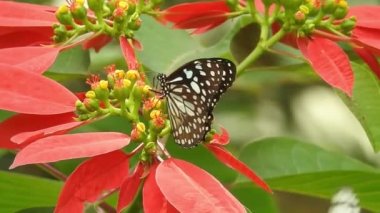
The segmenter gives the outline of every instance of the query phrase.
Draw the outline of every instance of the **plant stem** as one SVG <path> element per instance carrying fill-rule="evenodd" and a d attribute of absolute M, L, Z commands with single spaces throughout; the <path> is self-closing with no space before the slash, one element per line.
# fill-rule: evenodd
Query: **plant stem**
<path fill-rule="evenodd" d="M 67 178 L 67 176 L 63 173 L 54 167 L 49 164 L 45 163 L 41 164 L 37 164 L 38 168 L 39 166 L 40 168 L 54 177 L 59 180 L 65 181 Z"/>
<path fill-rule="evenodd" d="M 267 39 L 269 32 L 269 28 L 267 27 L 262 27 L 260 35 L 260 40 L 255 49 L 237 66 L 237 76 L 240 76 L 249 65 L 250 65 L 262 55 L 266 50 L 277 42 L 285 35 L 285 31 L 282 27 L 278 32 L 268 39 Z"/>

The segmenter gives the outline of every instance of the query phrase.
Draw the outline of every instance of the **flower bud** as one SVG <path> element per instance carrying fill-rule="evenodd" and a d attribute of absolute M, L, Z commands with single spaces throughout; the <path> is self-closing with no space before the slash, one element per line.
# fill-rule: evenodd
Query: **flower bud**
<path fill-rule="evenodd" d="M 136 126 L 136 129 L 140 132 L 142 133 L 145 132 L 146 128 L 144 123 L 143 122 L 139 122 Z"/>
<path fill-rule="evenodd" d="M 342 3 L 343 6 L 341 6 L 339 5 L 336 9 L 333 15 L 336 19 L 341 19 L 345 17 L 347 15 L 348 11 L 348 7 L 347 3 L 343 4 L 345 3 Z"/>
<path fill-rule="evenodd" d="M 136 70 L 128 70 L 126 74 L 126 78 L 132 81 L 134 81 L 140 78 L 139 72 Z"/>
<path fill-rule="evenodd" d="M 305 19 L 306 18 L 305 13 L 301 12 L 302 11 L 297 11 L 294 16 L 295 21 L 298 23 L 304 23 Z"/>
<path fill-rule="evenodd" d="M 99 109 L 99 101 L 95 99 L 85 98 L 83 102 L 83 103 L 87 110 L 92 111 L 97 111 L 95 110 Z"/>
<path fill-rule="evenodd" d="M 96 13 L 100 13 L 101 12 L 103 8 L 104 0 L 88 0 L 87 3 L 89 8 Z"/>
<path fill-rule="evenodd" d="M 128 24 L 128 28 L 131 30 L 136 31 L 141 27 L 141 22 L 142 22 L 140 18 L 136 18 L 138 19 L 131 20 Z"/>
<path fill-rule="evenodd" d="M 81 1 L 75 1 L 70 8 L 71 13 L 74 18 L 74 19 L 79 20 L 84 20 L 87 16 L 87 10 L 84 6 L 83 3 L 84 2 L 80 3 Z"/>
<path fill-rule="evenodd" d="M 155 154 L 157 150 L 156 145 L 155 143 L 151 141 L 152 142 L 148 142 L 145 146 L 144 149 L 147 153 L 151 154 Z"/>
<path fill-rule="evenodd" d="M 61 24 L 66 25 L 72 25 L 73 22 L 71 12 L 70 14 L 69 7 L 67 5 L 63 5 L 59 7 L 55 13 L 57 19 Z"/>
<path fill-rule="evenodd" d="M 349 33 L 353 30 L 356 25 L 356 18 L 354 17 L 349 18 L 351 19 L 345 19 L 340 25 L 340 26 L 344 33 Z"/>
<path fill-rule="evenodd" d="M 94 91 L 90 90 L 91 91 L 87 91 L 85 95 L 86 98 L 91 98 L 92 99 L 96 98 L 96 95 Z"/>

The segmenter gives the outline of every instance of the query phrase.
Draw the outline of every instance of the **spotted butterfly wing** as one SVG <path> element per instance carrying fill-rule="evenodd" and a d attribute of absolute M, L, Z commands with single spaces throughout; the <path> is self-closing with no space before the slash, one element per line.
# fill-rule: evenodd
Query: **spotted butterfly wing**
<path fill-rule="evenodd" d="M 199 59 L 189 62 L 178 69 L 168 76 L 161 74 L 158 77 L 163 95 L 166 97 L 168 104 L 169 117 L 174 137 L 176 143 L 184 147 L 192 147 L 204 141 L 206 135 L 210 129 L 213 118 L 212 110 L 222 94 L 230 87 L 235 79 L 236 71 L 235 65 L 230 60 L 219 58 L 206 58 L 204 59 Z"/>

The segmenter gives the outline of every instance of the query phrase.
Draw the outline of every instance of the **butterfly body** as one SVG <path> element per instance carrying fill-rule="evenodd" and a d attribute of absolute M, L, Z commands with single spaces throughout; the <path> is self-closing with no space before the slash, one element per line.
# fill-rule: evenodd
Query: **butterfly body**
<path fill-rule="evenodd" d="M 206 134 L 210 131 L 213 118 L 212 112 L 221 95 L 230 87 L 235 79 L 236 71 L 235 65 L 230 60 L 219 58 L 206 58 L 204 59 L 198 59 L 187 63 L 169 75 L 161 74 L 157 76 L 161 89 L 161 93 L 166 99 L 168 103 L 168 111 L 174 138 L 176 143 L 184 147 L 192 147 L 204 141 Z"/>

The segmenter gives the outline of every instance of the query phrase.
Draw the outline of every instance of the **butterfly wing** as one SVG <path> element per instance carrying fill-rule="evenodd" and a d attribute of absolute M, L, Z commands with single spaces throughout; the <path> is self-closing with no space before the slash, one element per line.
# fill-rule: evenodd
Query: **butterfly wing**
<path fill-rule="evenodd" d="M 212 110 L 222 94 L 230 87 L 235 79 L 236 71 L 235 65 L 231 61 L 220 58 L 211 58 L 209 59 L 200 59 L 189 62 L 178 69 L 166 78 L 166 84 L 168 91 L 167 97 L 169 112 L 169 116 L 175 140 L 179 145 L 186 147 L 192 147 L 204 141 L 205 136 L 211 127 L 211 123 L 213 119 Z"/>

